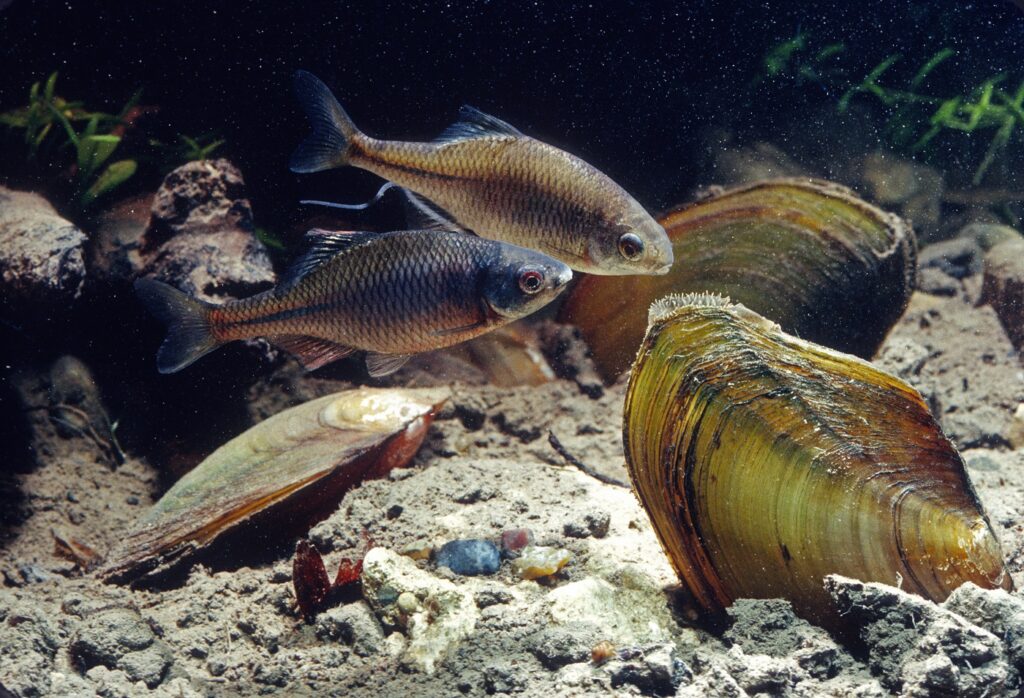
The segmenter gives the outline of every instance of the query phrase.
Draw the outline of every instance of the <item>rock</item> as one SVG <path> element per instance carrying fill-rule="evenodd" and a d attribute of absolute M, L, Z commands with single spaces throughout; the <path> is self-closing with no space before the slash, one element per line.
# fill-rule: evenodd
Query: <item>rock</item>
<path fill-rule="evenodd" d="M 670 638 L 669 629 L 677 625 L 666 603 L 663 590 L 653 582 L 642 588 L 637 584 L 612 583 L 602 578 L 588 577 L 581 580 L 567 583 L 552 590 L 546 596 L 547 614 L 553 624 L 576 627 L 584 625 L 599 629 L 602 640 L 607 640 L 618 647 L 664 643 Z"/>
<path fill-rule="evenodd" d="M 565 625 L 558 625 L 545 628 L 530 636 L 527 641 L 528 650 L 548 669 L 555 670 L 572 663 L 586 662 L 590 660 L 592 649 L 599 639 L 598 629 L 588 623 L 570 623 Z"/>
<path fill-rule="evenodd" d="M 415 665 L 429 674 L 434 672 L 437 662 L 474 631 L 479 614 L 470 592 L 418 568 L 413 560 L 379 546 L 368 551 L 364 557 L 362 579 L 364 597 L 377 616 L 386 626 L 404 628 L 408 634 L 409 642 L 403 653 L 403 661 Z M 404 614 L 397 608 L 397 599 L 403 592 L 410 592 L 420 600 L 419 610 L 411 614 Z"/>
<path fill-rule="evenodd" d="M 984 257 L 984 278 L 982 290 L 982 302 L 990 304 L 995 311 L 1014 346 L 1019 350 L 1024 350 L 1024 240 L 1017 239 L 1000 243 L 991 249 Z"/>
<path fill-rule="evenodd" d="M 962 279 L 982 272 L 983 264 L 983 250 L 977 241 L 969 237 L 959 237 L 927 245 L 920 252 L 918 258 L 919 269 L 938 269 L 954 279 Z"/>
<path fill-rule="evenodd" d="M 500 538 L 501 550 L 503 557 L 510 559 L 518 557 L 523 549 L 533 544 L 534 538 L 532 531 L 525 528 L 519 528 L 502 531 Z"/>
<path fill-rule="evenodd" d="M 811 677 L 822 680 L 834 677 L 849 663 L 849 657 L 845 653 L 825 631 L 796 616 L 789 601 L 780 599 L 739 599 L 726 610 L 732 624 L 724 634 L 724 639 L 741 648 L 746 655 L 761 655 L 790 658 Z"/>
<path fill-rule="evenodd" d="M 675 695 L 677 689 L 692 678 L 692 674 L 684 662 L 675 655 L 675 646 L 669 643 L 638 650 L 637 656 L 627 659 L 610 662 L 606 666 L 611 678 L 611 684 L 614 689 L 628 684 L 634 686 L 646 695 L 666 696 Z"/>
<path fill-rule="evenodd" d="M 945 187 L 944 176 L 937 169 L 909 160 L 905 160 L 886 152 L 877 151 L 865 157 L 862 169 L 862 177 L 869 190 L 871 198 L 884 207 L 898 206 L 900 215 L 910 220 L 921 243 L 935 238 L 941 218 L 941 202 Z"/>
<path fill-rule="evenodd" d="M 13 610 L 13 597 L 9 597 L 0 588 L 0 679 L 5 687 L 15 695 L 30 698 L 52 695 L 50 669 L 62 643 L 58 629 L 42 610 L 19 612 Z"/>
<path fill-rule="evenodd" d="M 1003 644 L 996 636 L 927 600 L 883 584 L 863 582 L 831 574 L 825 581 L 825 585 L 844 621 L 856 627 L 868 653 L 868 664 L 873 673 L 879 676 L 883 687 L 907 696 L 953 695 L 962 696 L 997 696 L 1012 676 Z"/>
<path fill-rule="evenodd" d="M 0 186 L 0 317 L 17 322 L 43 321 L 67 311 L 81 297 L 86 278 L 84 251 L 86 235 L 74 225 L 61 217 L 47 201 L 37 194 L 10 190 Z"/>
<path fill-rule="evenodd" d="M 484 689 L 489 694 L 501 693 L 506 694 L 520 693 L 526 690 L 528 681 L 522 669 L 517 669 L 512 663 L 504 662 L 499 662 L 486 665 L 482 672 L 484 680 Z"/>
<path fill-rule="evenodd" d="M 153 194 L 126 199 L 99 214 L 89 249 L 89 264 L 90 274 L 100 281 L 108 283 L 129 281 L 135 278 L 145 266 L 146 258 L 142 252 L 145 234 L 149 227 L 152 213 Z"/>
<path fill-rule="evenodd" d="M 940 296 L 946 296 L 950 297 L 958 295 L 962 289 L 961 282 L 935 266 L 919 270 L 917 285 L 917 289 L 925 293 Z"/>
<path fill-rule="evenodd" d="M 555 574 L 572 559 L 572 554 L 565 550 L 557 548 L 544 546 L 528 546 L 522 549 L 520 556 L 512 561 L 513 568 L 521 579 L 531 580 L 549 576 Z"/>
<path fill-rule="evenodd" d="M 726 664 L 730 674 L 744 691 L 752 695 L 762 694 L 773 695 L 789 695 L 798 684 L 807 677 L 804 672 L 792 658 L 770 656 L 761 654 L 747 655 L 739 646 L 735 646 L 727 653 Z"/>
<path fill-rule="evenodd" d="M 75 634 L 69 648 L 70 659 L 83 673 L 98 666 L 121 670 L 132 681 L 143 681 L 152 689 L 163 681 L 173 660 L 171 652 L 163 641 L 157 639 L 151 627 L 133 608 L 111 608 L 98 611 L 86 617 Z"/>
<path fill-rule="evenodd" d="M 964 226 L 957 234 L 958 238 L 972 240 L 983 252 L 987 252 L 997 245 L 1007 241 L 1023 239 L 1020 232 L 1009 226 L 993 223 L 976 222 Z"/>
<path fill-rule="evenodd" d="M 439 566 L 447 567 L 457 574 L 467 576 L 491 575 L 497 572 L 500 566 L 501 557 L 497 547 L 488 541 L 475 539 L 464 539 L 451 541 L 443 545 L 435 556 L 435 563 Z"/>
<path fill-rule="evenodd" d="M 329 609 L 318 615 L 316 621 L 316 635 L 323 640 L 339 640 L 352 648 L 357 655 L 365 657 L 376 654 L 381 651 L 385 638 L 382 628 L 368 605 L 364 602 L 357 602 Z"/>
<path fill-rule="evenodd" d="M 691 684 L 683 686 L 676 692 L 676 698 L 705 698 L 710 695 L 719 698 L 744 698 L 748 695 L 745 690 L 741 688 L 734 678 L 722 666 L 712 666 L 708 671 L 700 674 Z"/>
<path fill-rule="evenodd" d="M 610 524 L 610 515 L 604 511 L 587 511 L 565 523 L 563 527 L 563 532 L 567 537 L 580 538 L 592 537 L 601 539 L 608 535 Z"/>
<path fill-rule="evenodd" d="M 501 604 L 511 603 L 514 599 L 513 595 L 502 586 L 494 586 L 481 589 L 475 593 L 474 598 L 477 607 L 482 609 Z"/>
<path fill-rule="evenodd" d="M 211 302 L 246 297 L 270 288 L 276 279 L 266 248 L 255 236 L 251 207 L 246 197 L 241 173 L 228 160 L 193 161 L 169 173 L 154 197 L 150 224 L 144 236 L 141 249 L 145 262 L 140 274 L 154 277 L 171 284 L 190 294 Z"/>
<path fill-rule="evenodd" d="M 1005 644 L 1008 659 L 1016 671 L 1018 684 L 1024 673 L 1024 600 L 1001 589 L 992 590 L 982 589 L 970 582 L 955 590 L 941 606 L 1002 639 Z"/>

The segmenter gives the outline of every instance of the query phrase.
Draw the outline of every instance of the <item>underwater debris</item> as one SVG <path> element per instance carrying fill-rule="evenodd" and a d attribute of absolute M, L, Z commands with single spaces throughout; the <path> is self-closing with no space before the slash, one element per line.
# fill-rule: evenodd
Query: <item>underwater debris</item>
<path fill-rule="evenodd" d="M 347 489 L 367 479 L 378 477 L 407 463 L 420 447 L 436 410 L 447 400 L 447 389 L 384 389 L 360 388 L 326 396 L 283 411 L 227 442 L 181 479 L 130 530 L 99 574 L 108 582 L 145 581 L 165 574 L 228 540 L 235 542 L 232 558 L 220 557 L 220 563 L 241 563 L 246 541 L 253 545 L 253 531 L 261 531 L 263 546 L 274 537 L 303 532 L 331 511 Z"/>
<path fill-rule="evenodd" d="M 795 178 L 768 180 L 724 191 L 672 211 L 659 219 L 670 235 L 678 264 L 664 277 L 582 278 L 571 291 L 560 311 L 560 321 L 577 325 L 590 345 L 595 362 L 606 380 L 613 381 L 631 364 L 646 328 L 646 316 L 638 310 L 669 293 L 712 291 L 727 296 L 781 324 L 786 331 L 839 350 L 870 358 L 907 305 L 916 280 L 916 241 L 908 223 L 865 202 L 844 187 L 821 181 Z"/>
<path fill-rule="evenodd" d="M 297 71 L 294 88 L 314 130 L 292 155 L 291 170 L 304 174 L 349 165 L 368 170 L 404 188 L 412 212 L 431 227 L 447 230 L 464 229 L 485 237 L 545 252 L 577 270 L 595 274 L 664 274 L 673 262 L 672 250 L 663 230 L 633 197 L 599 170 L 566 152 L 526 136 L 507 123 L 465 105 L 460 111 L 460 119 L 431 144 L 375 140 L 359 131 L 325 84 L 307 71 Z"/>
<path fill-rule="evenodd" d="M 738 598 L 783 598 L 816 623 L 836 623 L 835 611 L 821 582 L 831 573 L 893 584 L 937 602 L 968 580 L 986 588 L 1013 588 L 998 543 L 967 476 L 963 460 L 939 428 L 916 390 L 865 362 L 785 334 L 773 323 L 716 295 L 668 296 L 652 306 L 650 327 L 632 371 L 626 397 L 623 432 L 627 464 L 634 487 L 681 581 L 701 609 L 716 613 Z"/>

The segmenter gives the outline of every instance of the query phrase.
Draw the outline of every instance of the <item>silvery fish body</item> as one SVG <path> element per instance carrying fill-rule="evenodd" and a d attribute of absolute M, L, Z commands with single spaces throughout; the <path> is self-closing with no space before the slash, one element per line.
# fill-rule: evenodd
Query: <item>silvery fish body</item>
<path fill-rule="evenodd" d="M 336 233 L 312 230 L 308 235 L 309 249 L 282 284 L 259 295 L 217 306 L 201 303 L 158 281 L 142 278 L 135 287 L 148 308 L 168 325 L 168 336 L 158 355 L 158 369 L 164 373 L 176 372 L 223 343 L 261 336 L 294 354 L 310 370 L 360 350 L 370 352 L 367 359 L 371 375 L 383 375 L 397 369 L 410 355 L 456 344 L 529 314 L 551 301 L 573 276 L 569 267 L 541 253 L 459 232 L 398 231 L 387 233 Z"/>
<path fill-rule="evenodd" d="M 508 124 L 470 107 L 462 107 L 459 121 L 433 142 L 403 142 L 374 139 L 359 131 L 326 86 L 314 76 L 301 70 L 296 77 L 296 91 L 309 117 L 313 132 L 292 157 L 291 168 L 297 172 L 310 172 L 350 165 L 371 171 L 404 188 L 415 210 L 441 227 L 457 226 L 487 237 L 546 252 L 581 272 L 613 275 L 666 273 L 673 262 L 673 252 L 665 231 L 630 194 L 600 171 L 573 155 L 525 135 Z"/>

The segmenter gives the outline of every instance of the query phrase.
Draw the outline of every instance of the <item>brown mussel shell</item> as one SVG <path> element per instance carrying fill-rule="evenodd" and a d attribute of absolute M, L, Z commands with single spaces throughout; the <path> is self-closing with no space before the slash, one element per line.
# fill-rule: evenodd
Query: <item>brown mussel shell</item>
<path fill-rule="evenodd" d="M 226 443 L 173 485 L 124 538 L 99 574 L 109 582 L 141 581 L 163 576 L 203 553 L 231 548 L 228 562 L 239 563 L 240 552 L 286 536 L 303 534 L 312 524 L 327 516 L 350 487 L 406 464 L 419 449 L 436 411 L 449 398 L 447 389 L 393 389 L 359 388 L 319 398 L 278 413 Z"/>
<path fill-rule="evenodd" d="M 703 610 L 716 613 L 740 597 L 789 599 L 798 613 L 827 624 L 833 612 L 822 582 L 828 573 L 886 583 L 940 602 L 965 581 L 987 588 L 1012 588 L 993 531 L 972 488 L 961 457 L 941 431 L 916 389 L 860 359 L 787 335 L 775 323 L 713 294 L 691 294 L 666 298 L 652 306 L 650 326 L 633 367 L 627 391 L 624 420 L 625 454 L 634 489 L 684 586 Z"/>
<path fill-rule="evenodd" d="M 629 366 L 646 328 L 643 309 L 666 294 L 708 291 L 727 296 L 778 323 L 789 333 L 869 359 L 906 307 L 916 281 L 916 239 L 908 223 L 863 201 L 846 188 L 828 182 L 805 179 L 778 179 L 754 183 L 718 193 L 667 213 L 659 219 L 672 241 L 676 263 L 665 276 L 585 276 L 575 285 L 562 308 L 558 320 L 579 326 L 605 379 L 611 382 Z"/>

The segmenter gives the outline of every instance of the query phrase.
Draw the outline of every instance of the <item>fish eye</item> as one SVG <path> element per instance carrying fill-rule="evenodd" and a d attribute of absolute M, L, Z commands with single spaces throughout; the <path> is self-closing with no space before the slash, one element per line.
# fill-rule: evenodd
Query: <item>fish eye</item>
<path fill-rule="evenodd" d="M 635 233 L 626 233 L 621 236 L 618 241 L 618 248 L 621 255 L 627 260 L 634 261 L 640 258 L 644 251 L 644 243 Z"/>
<path fill-rule="evenodd" d="M 542 273 L 534 269 L 528 269 L 521 272 L 518 279 L 518 284 L 521 290 L 525 293 L 531 295 L 538 293 L 542 287 L 544 278 Z"/>

